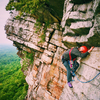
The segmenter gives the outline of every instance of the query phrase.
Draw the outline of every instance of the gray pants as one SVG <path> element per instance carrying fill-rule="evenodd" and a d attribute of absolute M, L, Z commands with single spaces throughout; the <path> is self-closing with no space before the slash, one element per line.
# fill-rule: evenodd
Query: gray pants
<path fill-rule="evenodd" d="M 79 66 L 79 64 L 76 60 L 74 61 L 73 62 L 73 66 L 74 67 L 70 68 L 69 63 L 70 62 L 63 59 L 62 60 L 62 61 L 67 70 L 67 80 L 68 82 L 72 81 L 72 76 L 71 71 L 74 72 L 76 71 Z"/>

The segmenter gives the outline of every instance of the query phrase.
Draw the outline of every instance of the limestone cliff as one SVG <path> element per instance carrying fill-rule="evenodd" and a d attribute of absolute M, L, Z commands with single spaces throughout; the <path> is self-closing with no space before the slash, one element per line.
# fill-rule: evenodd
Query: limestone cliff
<path fill-rule="evenodd" d="M 71 84 L 73 84 L 73 89 L 70 89 L 67 85 L 66 69 L 62 63 L 61 60 L 61 55 L 69 48 L 77 46 L 86 45 L 88 48 L 92 46 L 95 46 L 94 50 L 93 50 L 89 56 L 84 59 L 79 60 L 80 64 L 80 68 L 77 70 L 76 74 L 79 79 L 83 81 L 86 81 L 92 79 L 96 74 L 100 72 L 100 38 L 99 40 L 100 34 L 100 0 L 65 0 L 64 4 L 63 15 L 62 19 L 61 24 L 57 23 L 54 23 L 49 26 L 46 31 L 45 36 L 45 37 L 42 37 L 43 33 L 43 30 L 44 26 L 43 26 L 38 29 L 38 26 L 35 25 L 36 21 L 36 19 L 31 16 L 27 15 L 28 16 L 21 16 L 21 18 L 16 20 L 16 16 L 20 13 L 17 11 L 12 11 L 10 15 L 5 26 L 6 34 L 7 34 L 7 38 L 13 41 L 14 46 L 16 46 L 18 50 L 18 55 L 21 59 L 22 70 L 23 72 L 26 76 L 26 82 L 27 82 L 29 86 L 28 91 L 26 98 L 26 100 L 100 100 L 100 75 L 94 80 L 92 82 L 88 83 L 83 83 L 79 82 L 75 77 L 75 81 Z M 42 38 L 46 39 L 45 40 L 44 42 L 40 42 Z"/>

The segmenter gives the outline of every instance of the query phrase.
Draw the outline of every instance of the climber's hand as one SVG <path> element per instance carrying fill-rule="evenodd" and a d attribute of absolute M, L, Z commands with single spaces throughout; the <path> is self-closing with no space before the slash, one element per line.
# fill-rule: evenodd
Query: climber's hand
<path fill-rule="evenodd" d="M 94 46 L 92 46 L 88 51 L 89 53 L 93 50 Z"/>
<path fill-rule="evenodd" d="M 92 46 L 91 48 L 93 51 L 94 46 Z"/>

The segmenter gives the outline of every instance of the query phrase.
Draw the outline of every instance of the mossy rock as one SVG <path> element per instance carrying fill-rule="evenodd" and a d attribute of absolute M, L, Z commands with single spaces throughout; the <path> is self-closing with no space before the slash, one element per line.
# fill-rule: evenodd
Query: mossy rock
<path fill-rule="evenodd" d="M 58 15 L 59 19 L 62 19 L 63 13 L 63 8 L 65 0 L 49 0 L 50 5 L 50 9 L 51 8 L 55 11 L 52 13 L 56 14 L 57 17 Z"/>
<path fill-rule="evenodd" d="M 77 47 L 77 44 L 74 42 L 63 42 L 66 47 L 68 48 Z"/>
<path fill-rule="evenodd" d="M 81 28 L 77 29 L 72 29 L 75 33 L 76 37 L 77 36 L 87 35 L 89 32 L 90 28 Z"/>
<path fill-rule="evenodd" d="M 97 8 L 96 7 L 95 15 L 98 14 L 100 14 L 100 1 Z"/>
<path fill-rule="evenodd" d="M 88 41 L 88 42 L 91 46 L 100 47 L 100 35 L 99 34 L 95 34 L 95 35 L 89 38 Z"/>

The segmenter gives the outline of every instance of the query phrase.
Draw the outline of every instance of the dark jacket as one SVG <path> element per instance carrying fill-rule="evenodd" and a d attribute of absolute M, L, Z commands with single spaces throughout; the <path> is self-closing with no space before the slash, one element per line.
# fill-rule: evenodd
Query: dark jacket
<path fill-rule="evenodd" d="M 72 57 L 71 61 L 72 60 L 78 57 L 84 58 L 85 57 L 89 54 L 89 52 L 83 53 L 80 52 L 76 46 L 75 48 L 73 48 L 71 52 L 71 59 Z M 69 56 L 69 52 L 71 49 L 69 49 L 61 56 L 66 60 L 70 60 Z"/>

